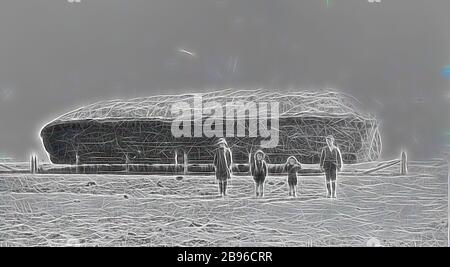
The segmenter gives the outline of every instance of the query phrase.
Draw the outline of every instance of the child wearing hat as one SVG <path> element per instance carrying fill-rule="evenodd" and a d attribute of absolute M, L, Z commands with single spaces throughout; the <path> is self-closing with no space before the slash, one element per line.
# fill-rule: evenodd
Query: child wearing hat
<path fill-rule="evenodd" d="M 232 167 L 232 156 L 231 151 L 225 139 L 221 137 L 217 143 L 218 147 L 215 151 L 214 158 L 214 162 L 213 162 L 215 170 L 215 175 L 218 182 L 220 195 L 223 197 L 226 196 L 227 182 L 231 177 Z"/>
<path fill-rule="evenodd" d="M 297 176 L 297 172 L 301 169 L 301 165 L 295 156 L 289 156 L 287 160 L 285 166 L 285 170 L 288 174 L 289 195 L 290 196 L 296 197 L 296 188 L 298 181 Z"/>

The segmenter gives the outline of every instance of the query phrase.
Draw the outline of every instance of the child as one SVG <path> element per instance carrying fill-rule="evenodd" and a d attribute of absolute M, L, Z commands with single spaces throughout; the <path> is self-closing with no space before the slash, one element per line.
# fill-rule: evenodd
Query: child
<path fill-rule="evenodd" d="M 327 198 L 337 198 L 336 188 L 337 184 L 337 171 L 341 171 L 343 166 L 342 156 L 340 150 L 334 143 L 334 137 L 330 135 L 326 137 L 327 146 L 323 148 L 321 152 L 320 163 L 320 170 L 325 173 L 326 180 Z"/>
<path fill-rule="evenodd" d="M 288 174 L 289 195 L 290 196 L 296 197 L 297 176 L 297 172 L 301 169 L 301 165 L 298 161 L 295 156 L 290 156 L 287 160 L 286 164 L 285 165 L 285 170 Z"/>
<path fill-rule="evenodd" d="M 265 156 L 264 152 L 260 150 L 259 150 L 255 152 L 253 161 L 251 163 L 251 173 L 255 182 L 255 187 L 256 197 L 260 197 L 259 196 L 263 197 L 264 195 L 264 185 L 265 179 L 268 173 L 268 169 L 266 161 L 264 160 Z"/>
<path fill-rule="evenodd" d="M 218 147 L 215 151 L 214 158 L 215 175 L 219 186 L 219 191 L 222 198 L 226 196 L 227 185 L 228 181 L 231 177 L 232 169 L 232 156 L 231 151 L 225 139 L 220 137 L 218 144 L 217 142 Z"/>

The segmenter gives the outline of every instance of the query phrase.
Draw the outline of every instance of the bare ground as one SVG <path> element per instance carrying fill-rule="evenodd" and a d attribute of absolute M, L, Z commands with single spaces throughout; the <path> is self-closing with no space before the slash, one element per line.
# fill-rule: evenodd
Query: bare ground
<path fill-rule="evenodd" d="M 408 176 L 399 176 L 387 173 L 367 175 L 343 174 L 338 178 L 339 184 L 338 199 L 326 199 L 323 176 L 310 176 L 300 177 L 299 190 L 300 196 L 292 199 L 287 196 L 286 180 L 285 176 L 269 177 L 266 182 L 266 197 L 260 200 L 253 196 L 253 180 L 249 177 L 233 177 L 229 190 L 229 196 L 224 199 L 217 197 L 217 186 L 212 176 L 185 176 L 180 180 L 175 176 L 61 175 L 0 174 L 0 246 L 66 246 L 70 245 L 93 246 L 365 246 L 370 238 L 377 239 L 384 246 L 448 246 L 448 198 L 447 165 L 433 162 L 417 162 L 412 165 Z"/>

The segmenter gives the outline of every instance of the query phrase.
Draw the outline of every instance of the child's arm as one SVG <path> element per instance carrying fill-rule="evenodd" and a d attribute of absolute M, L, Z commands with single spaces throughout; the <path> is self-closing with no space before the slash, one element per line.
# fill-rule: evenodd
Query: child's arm
<path fill-rule="evenodd" d="M 252 158 L 253 158 L 252 155 L 250 155 L 248 163 L 250 175 L 251 174 L 253 177 L 254 173 L 253 161 Z"/>
<path fill-rule="evenodd" d="M 325 159 L 324 160 L 325 155 L 325 151 L 326 150 L 322 149 L 320 159 L 319 167 L 320 171 L 324 172 L 322 171 L 324 171 L 323 168 L 324 161 Z"/>
<path fill-rule="evenodd" d="M 338 170 L 341 171 L 343 167 L 343 162 L 340 150 L 339 148 L 336 148 L 337 154 L 337 158 Z"/>
<path fill-rule="evenodd" d="M 256 166 L 254 162 L 252 161 L 250 164 L 251 172 L 252 176 L 255 176 L 256 174 Z"/>
<path fill-rule="evenodd" d="M 228 166 L 227 166 L 231 175 L 232 172 L 232 166 L 233 164 L 232 153 L 230 149 L 227 149 L 227 154 L 225 155 L 229 158 L 227 160 Z"/>

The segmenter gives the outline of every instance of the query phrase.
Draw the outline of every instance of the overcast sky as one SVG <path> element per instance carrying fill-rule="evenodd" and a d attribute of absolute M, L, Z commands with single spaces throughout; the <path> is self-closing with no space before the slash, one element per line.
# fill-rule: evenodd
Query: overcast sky
<path fill-rule="evenodd" d="M 30 151 L 44 153 L 39 137 L 40 128 L 55 117 L 82 105 L 106 99 L 127 98 L 160 94 L 173 94 L 191 91 L 202 92 L 223 88 L 264 88 L 283 91 L 332 87 L 355 96 L 380 119 L 385 157 L 397 156 L 402 146 L 407 148 L 413 158 L 433 157 L 448 144 L 450 126 L 450 77 L 444 76 L 444 67 L 450 64 L 450 0 L 383 0 L 377 5 L 364 0 L 329 0 L 329 7 L 324 0 L 83 0 L 79 3 L 70 3 L 66 0 L 1 0 L 0 5 L 0 154 L 26 160 Z"/>

